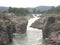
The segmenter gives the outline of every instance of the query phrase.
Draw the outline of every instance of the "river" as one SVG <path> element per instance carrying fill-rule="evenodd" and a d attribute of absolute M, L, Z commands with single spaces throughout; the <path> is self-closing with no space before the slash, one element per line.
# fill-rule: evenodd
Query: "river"
<path fill-rule="evenodd" d="M 13 42 L 9 45 L 42 45 L 42 30 L 37 29 L 30 27 L 31 24 L 38 19 L 40 18 L 37 17 L 33 17 L 35 18 L 31 18 L 28 22 L 28 24 L 26 34 L 19 34 L 21 33 L 15 34 L 15 36 L 13 38 Z"/>

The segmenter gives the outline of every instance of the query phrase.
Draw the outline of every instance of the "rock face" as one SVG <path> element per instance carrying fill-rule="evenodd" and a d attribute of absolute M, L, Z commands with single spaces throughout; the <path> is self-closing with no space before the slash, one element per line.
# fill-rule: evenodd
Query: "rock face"
<path fill-rule="evenodd" d="M 48 17 L 45 22 L 44 24 L 43 33 L 43 38 L 48 38 L 51 32 L 55 30 L 53 29 L 58 27 L 56 26 L 55 28 L 56 23 L 55 22 L 55 17 Z"/>
<path fill-rule="evenodd" d="M 60 45 L 60 31 L 55 31 L 57 32 L 52 32 L 47 41 L 45 45 Z"/>
<path fill-rule="evenodd" d="M 26 17 L 20 16 L 22 17 L 17 17 L 12 19 L 13 22 L 15 22 L 15 26 L 17 34 L 18 32 L 25 33 L 26 33 L 27 25 L 28 23 L 28 19 L 24 18 Z"/>
<path fill-rule="evenodd" d="M 13 25 L 12 22 L 10 20 L 6 20 L 0 19 L 0 45 L 5 45 L 9 43 L 10 42 L 12 42 L 13 37 L 12 32 L 13 34 L 13 27 L 12 29 Z"/>
<path fill-rule="evenodd" d="M 24 19 L 26 18 L 22 19 L 19 21 L 17 21 L 15 27 L 16 25 L 16 32 L 18 32 L 25 33 L 26 31 L 27 26 L 28 22 L 27 20 Z M 21 22 L 20 23 L 20 21 L 21 21 Z M 18 24 L 18 22 L 19 22 L 19 23 Z"/>
<path fill-rule="evenodd" d="M 44 22 L 44 27 L 42 31 L 43 33 L 43 39 L 47 40 L 46 41 L 46 45 L 60 45 L 60 16 L 55 17 L 51 16 L 52 17 L 47 17 L 45 23 Z"/>

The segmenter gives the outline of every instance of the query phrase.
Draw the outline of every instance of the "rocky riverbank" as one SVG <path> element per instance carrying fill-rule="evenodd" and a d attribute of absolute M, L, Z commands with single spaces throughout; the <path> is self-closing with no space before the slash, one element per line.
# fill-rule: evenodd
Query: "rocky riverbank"
<path fill-rule="evenodd" d="M 17 16 L 14 14 L 7 14 L 3 13 L 5 14 L 0 14 L 0 45 L 6 45 L 14 40 L 12 40 L 13 38 L 13 33 L 22 33 L 22 34 L 26 33 L 27 23 L 28 25 L 28 19 L 31 18 L 31 15 L 27 16 L 29 15 L 25 16 Z M 28 17 L 28 18 L 27 19 L 27 17 Z"/>

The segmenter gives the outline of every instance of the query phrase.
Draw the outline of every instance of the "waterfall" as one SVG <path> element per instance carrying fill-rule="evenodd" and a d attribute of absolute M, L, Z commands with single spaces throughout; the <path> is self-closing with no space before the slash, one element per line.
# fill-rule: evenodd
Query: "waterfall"
<path fill-rule="evenodd" d="M 34 23 L 36 20 L 38 20 L 40 17 L 37 17 L 37 16 L 33 15 L 33 18 L 32 18 L 28 20 L 28 25 L 27 25 L 27 35 L 29 37 L 28 33 L 29 34 L 29 30 L 32 31 L 32 33 L 30 33 L 30 35 L 35 32 L 34 31 L 37 31 L 40 32 L 40 37 L 39 38 L 36 38 L 36 41 L 35 44 L 32 44 L 32 45 L 42 45 L 42 29 L 36 29 L 36 28 L 29 27 L 32 25 L 32 23 Z M 37 35 L 34 35 L 37 36 Z M 31 36 L 31 37 L 33 37 Z M 41 39 L 41 40 L 40 39 Z M 40 41 L 39 40 L 40 40 Z M 40 42 L 41 41 L 41 42 Z"/>
<path fill-rule="evenodd" d="M 30 18 L 28 21 L 27 30 L 30 30 L 28 29 L 33 30 L 31 29 L 39 30 L 31 27 L 30 27 L 32 24 L 33 23 L 41 17 L 37 17 L 35 14 L 31 14 L 33 15 L 33 18 Z"/>

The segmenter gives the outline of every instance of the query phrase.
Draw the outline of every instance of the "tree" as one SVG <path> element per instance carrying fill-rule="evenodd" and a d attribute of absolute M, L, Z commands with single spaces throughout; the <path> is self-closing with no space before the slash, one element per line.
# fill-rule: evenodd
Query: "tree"
<path fill-rule="evenodd" d="M 9 10 L 9 13 L 13 12 L 12 13 L 24 15 L 29 14 L 29 13 L 28 9 L 24 8 L 15 8 L 9 7 L 8 12 Z"/>
<path fill-rule="evenodd" d="M 56 13 L 56 14 L 60 13 L 60 6 L 55 7 L 53 6 L 52 8 L 44 12 L 49 13 Z"/>
<path fill-rule="evenodd" d="M 57 7 L 56 8 L 56 13 L 60 13 L 60 6 L 59 6 Z"/>
<path fill-rule="evenodd" d="M 36 9 L 34 7 L 33 12 L 34 13 L 36 13 Z"/>
<path fill-rule="evenodd" d="M 40 10 L 36 10 L 38 11 L 36 13 L 40 14 Z"/>
<path fill-rule="evenodd" d="M 12 7 L 9 7 L 8 12 L 11 13 L 12 11 Z"/>

